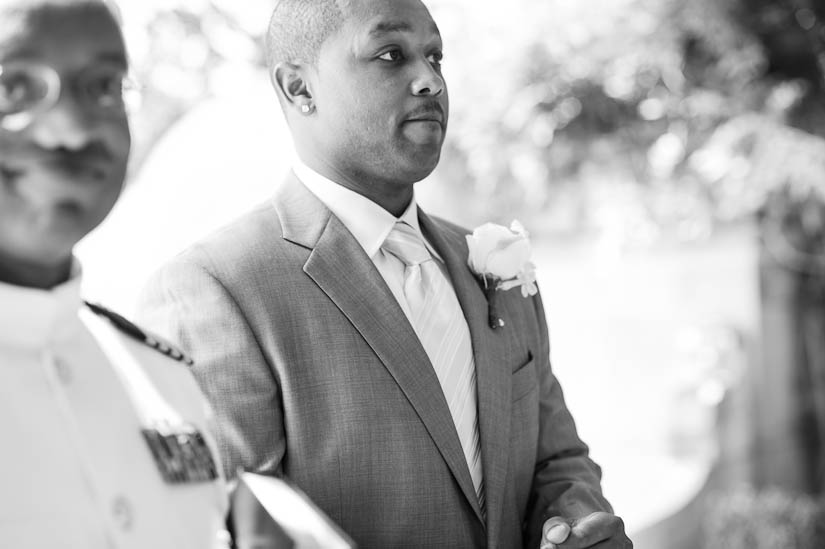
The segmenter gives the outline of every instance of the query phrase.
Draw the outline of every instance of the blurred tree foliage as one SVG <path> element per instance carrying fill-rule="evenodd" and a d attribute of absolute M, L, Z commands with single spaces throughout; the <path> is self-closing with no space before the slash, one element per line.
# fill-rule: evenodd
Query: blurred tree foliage
<path fill-rule="evenodd" d="M 265 70 L 263 39 L 274 0 L 120 0 L 117 4 L 123 17 L 125 33 L 136 78 L 143 88 L 142 102 L 132 119 L 134 139 L 132 170 L 137 171 L 161 136 L 191 109 L 204 100 L 228 90 L 243 89 L 244 85 Z"/>
<path fill-rule="evenodd" d="M 674 229 L 686 239 L 707 236 L 716 223 L 740 218 L 764 205 L 767 194 L 791 176 L 809 182 L 822 179 L 825 163 L 821 141 L 780 129 L 790 124 L 813 134 L 825 132 L 825 101 L 822 75 L 825 7 L 796 0 L 630 0 L 610 2 L 539 2 L 523 2 L 524 33 L 530 36 L 515 46 L 509 42 L 495 46 L 507 50 L 509 62 L 467 67 L 462 56 L 462 69 L 478 91 L 469 105 L 455 105 L 459 138 L 452 141 L 448 160 L 462 164 L 470 185 L 495 198 L 480 206 L 499 209 L 530 209 L 550 227 L 579 230 L 593 228 L 619 231 L 630 241 L 648 241 L 663 227 Z M 508 82 L 509 91 L 485 102 L 485 78 Z M 773 154 L 770 161 L 759 154 L 775 145 L 794 158 Z"/>
<path fill-rule="evenodd" d="M 710 503 L 705 526 L 703 549 L 817 549 L 825 546 L 825 508 L 820 502 L 806 496 L 792 496 L 776 490 L 767 490 L 761 493 L 746 489 L 741 489 L 728 494 L 715 497 Z"/>

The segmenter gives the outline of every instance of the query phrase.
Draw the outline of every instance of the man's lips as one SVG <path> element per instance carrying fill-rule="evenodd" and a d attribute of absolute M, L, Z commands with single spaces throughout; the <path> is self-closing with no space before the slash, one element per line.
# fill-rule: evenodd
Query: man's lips
<path fill-rule="evenodd" d="M 407 123 L 417 123 L 432 124 L 436 124 L 440 127 L 443 127 L 443 123 L 441 120 L 433 118 L 418 118 L 414 119 L 409 119 L 404 122 Z"/>
<path fill-rule="evenodd" d="M 71 178 L 90 179 L 103 179 L 107 172 L 106 166 L 103 162 L 66 156 L 67 157 L 52 157 L 43 159 L 43 164 L 51 171 Z"/>
<path fill-rule="evenodd" d="M 408 114 L 405 118 L 404 122 L 433 122 L 438 124 L 443 127 L 445 123 L 445 118 L 444 111 L 440 104 L 434 104 L 429 106 L 417 109 Z"/>

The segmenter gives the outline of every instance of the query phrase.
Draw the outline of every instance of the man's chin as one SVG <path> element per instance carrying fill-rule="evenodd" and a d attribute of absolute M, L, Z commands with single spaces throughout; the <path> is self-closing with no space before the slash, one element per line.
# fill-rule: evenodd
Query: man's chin
<path fill-rule="evenodd" d="M 49 197 L 39 196 L 39 203 L 28 202 L 25 207 L 28 212 L 20 221 L 20 225 L 27 227 L 26 233 L 33 243 L 41 242 L 37 247 L 54 247 L 61 250 L 69 250 L 98 224 L 98 217 L 92 204 L 71 197 L 59 196 Z"/>
<path fill-rule="evenodd" d="M 434 171 L 438 164 L 440 159 L 440 146 L 438 149 L 426 154 L 417 155 L 408 162 L 407 167 L 411 181 L 417 182 L 426 178 Z"/>
<path fill-rule="evenodd" d="M 33 226 L 0 227 L 4 234 L 0 238 L 0 261 L 5 261 L 27 265 L 56 266 L 72 256 L 72 250 L 84 234 L 77 225 L 64 226 L 52 223 L 45 223 L 41 220 Z"/>
<path fill-rule="evenodd" d="M 418 143 L 407 140 L 396 151 L 398 161 L 398 165 L 402 166 L 407 171 L 411 173 L 424 174 L 419 177 L 424 178 L 435 169 L 439 162 L 442 148 L 442 142 L 440 139 L 427 142 Z"/>

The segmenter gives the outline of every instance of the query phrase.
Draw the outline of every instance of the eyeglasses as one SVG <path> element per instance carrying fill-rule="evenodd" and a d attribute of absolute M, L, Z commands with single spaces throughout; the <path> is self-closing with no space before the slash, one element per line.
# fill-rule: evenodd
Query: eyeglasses
<path fill-rule="evenodd" d="M 114 115 L 130 110 L 139 102 L 140 92 L 139 88 L 127 75 L 122 65 L 114 63 L 100 63 L 78 74 L 70 80 L 63 80 L 55 69 L 45 64 L 33 62 L 16 61 L 0 65 L 0 127 L 12 131 L 19 131 L 31 123 L 37 114 L 47 111 L 57 103 L 64 87 L 75 94 L 76 100 L 85 107 L 104 115 Z"/>

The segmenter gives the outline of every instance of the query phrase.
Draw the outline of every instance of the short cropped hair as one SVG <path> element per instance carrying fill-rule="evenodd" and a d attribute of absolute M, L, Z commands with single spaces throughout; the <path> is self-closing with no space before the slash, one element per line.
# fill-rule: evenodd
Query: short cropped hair
<path fill-rule="evenodd" d="M 0 0 L 0 41 L 19 31 L 26 22 L 32 22 L 34 18 L 38 16 L 38 10 L 52 8 L 68 8 L 72 7 L 87 8 L 105 8 L 111 15 L 118 27 L 122 25 L 122 19 L 120 10 L 113 0 Z"/>
<path fill-rule="evenodd" d="M 268 65 L 271 71 L 281 62 L 295 63 L 299 61 L 309 63 L 317 62 L 321 46 L 326 39 L 340 28 L 346 17 L 346 11 L 349 7 L 349 0 L 279 0 L 274 9 L 270 22 L 266 39 L 266 51 Z"/>
<path fill-rule="evenodd" d="M 24 17 L 38 9 L 50 7 L 101 7 L 106 8 L 115 20 L 118 25 L 122 25 L 122 15 L 118 5 L 112 0 L 0 0 L 0 15 L 4 18 L 19 17 Z"/>
<path fill-rule="evenodd" d="M 120 10 L 113 0 L 0 0 L 0 10 L 12 12 L 25 12 L 37 8 L 51 6 L 59 7 L 80 5 L 83 6 L 94 6 L 99 5 L 107 8 L 120 23 Z"/>

